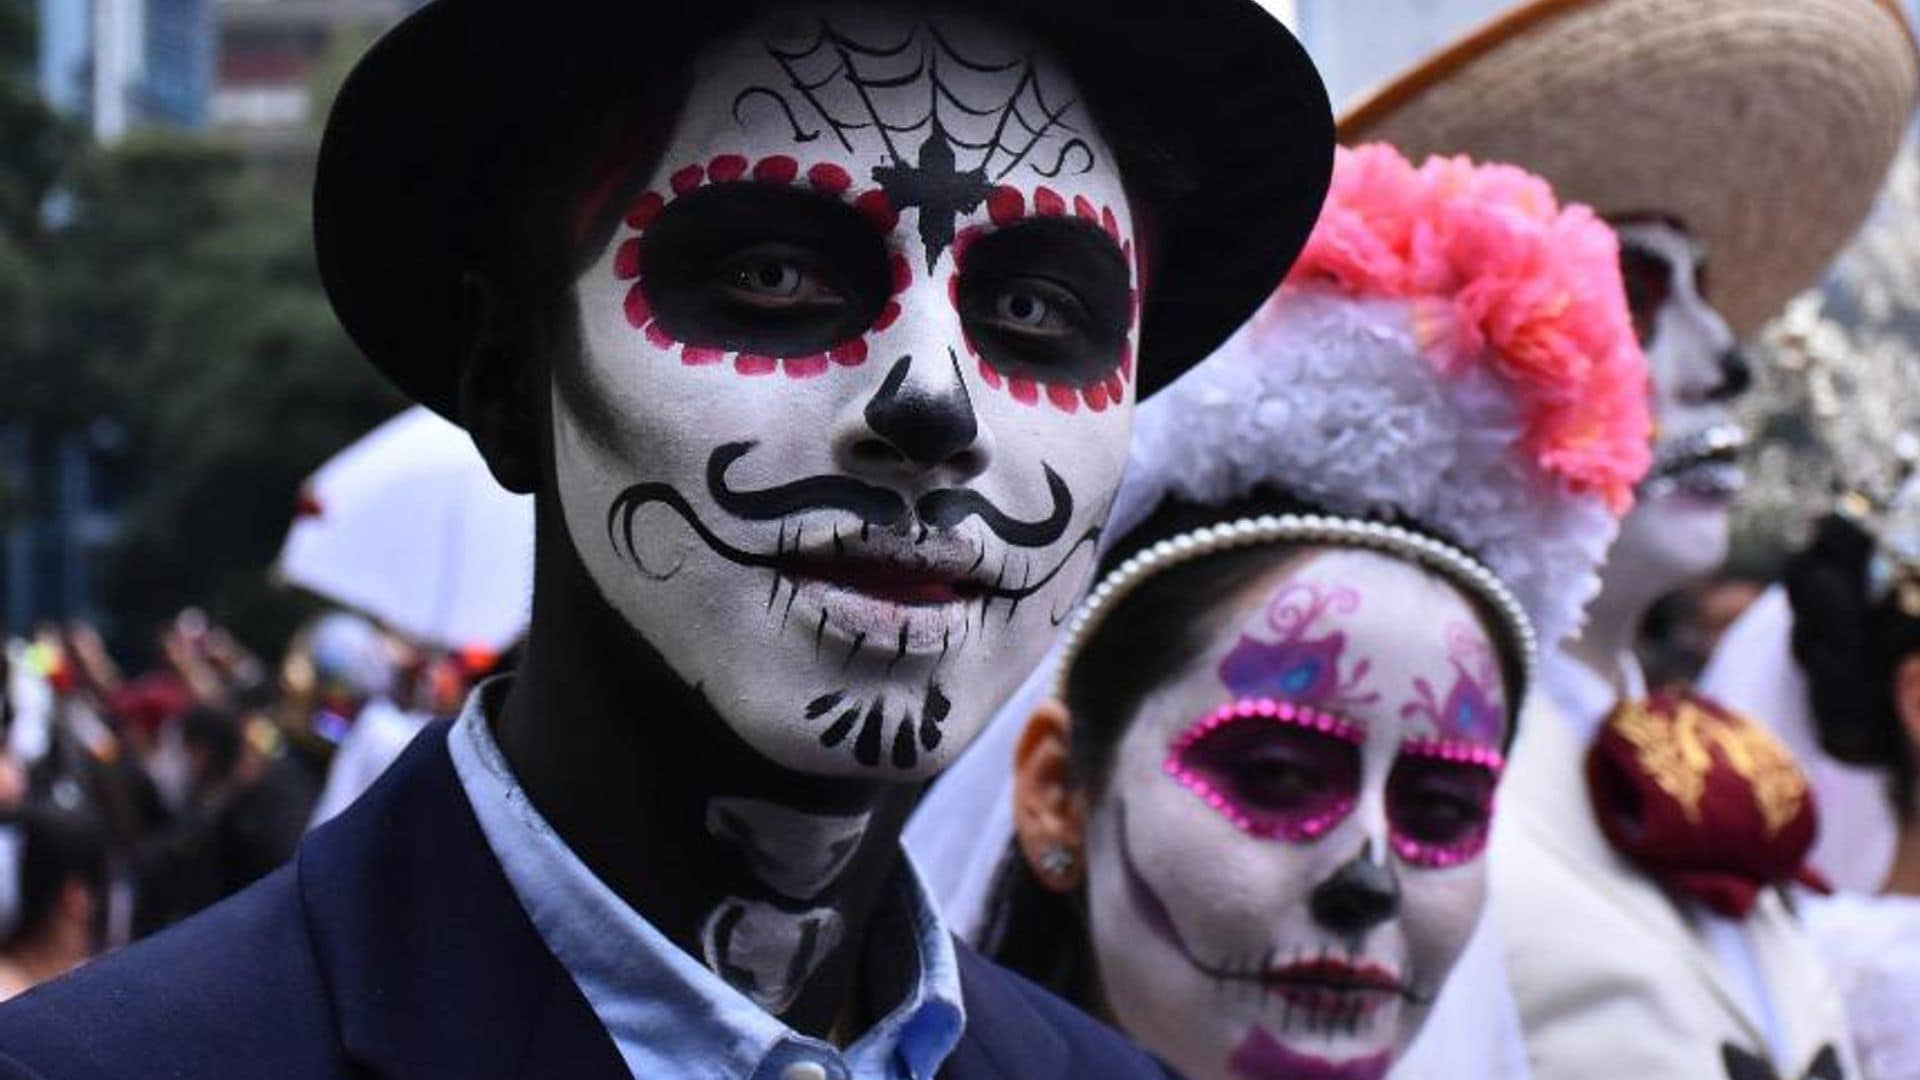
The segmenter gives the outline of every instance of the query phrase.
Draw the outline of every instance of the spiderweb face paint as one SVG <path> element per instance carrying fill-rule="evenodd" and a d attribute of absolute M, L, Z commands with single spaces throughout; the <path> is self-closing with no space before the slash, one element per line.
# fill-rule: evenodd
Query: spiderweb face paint
<path fill-rule="evenodd" d="M 786 6 L 696 59 L 694 89 L 652 172 L 601 185 L 580 219 L 613 224 L 607 243 L 574 283 L 583 348 L 575 362 L 555 365 L 554 440 L 559 496 L 572 541 L 603 595 L 758 753 L 797 771 L 849 776 L 925 778 L 956 754 L 1038 659 L 1093 566 L 1095 546 L 1126 456 L 1138 287 L 1132 221 L 1111 153 L 1066 73 L 1028 41 L 987 25 L 882 8 Z M 1015 194 L 1024 208 L 1061 205 L 1063 213 L 1008 212 Z"/>
<path fill-rule="evenodd" d="M 1410 564 L 1373 552 L 1331 548 L 1294 558 L 1239 597 L 1225 598 L 1217 637 L 1190 668 L 1151 692 L 1117 748 L 1114 774 L 1093 815 L 1089 845 L 1089 914 L 1105 996 L 1125 1028 L 1195 1080 L 1313 1076 L 1378 1080 L 1417 1032 L 1484 904 L 1484 860 L 1477 858 L 1507 719 L 1503 690 L 1487 637 L 1469 602 L 1447 584 Z"/>

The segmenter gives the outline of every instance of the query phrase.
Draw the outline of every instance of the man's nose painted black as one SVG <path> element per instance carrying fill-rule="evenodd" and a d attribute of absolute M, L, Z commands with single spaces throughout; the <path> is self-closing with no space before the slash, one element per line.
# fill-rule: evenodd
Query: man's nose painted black
<path fill-rule="evenodd" d="M 913 359 L 904 355 L 896 361 L 873 398 L 866 405 L 864 415 L 870 429 L 895 452 L 914 464 L 930 469 L 953 461 L 974 446 L 979 433 L 972 401 L 958 370 L 949 388 L 937 393 L 909 382 Z"/>

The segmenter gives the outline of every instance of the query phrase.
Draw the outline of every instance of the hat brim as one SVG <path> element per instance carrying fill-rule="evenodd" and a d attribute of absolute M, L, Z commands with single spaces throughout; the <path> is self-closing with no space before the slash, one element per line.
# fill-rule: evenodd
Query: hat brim
<path fill-rule="evenodd" d="M 536 15 L 508 0 L 432 0 L 385 35 L 355 67 L 336 98 L 322 141 L 315 184 L 314 225 L 320 275 L 339 318 L 364 353 L 412 398 L 458 422 L 458 312 L 475 231 L 498 227 L 456 194 L 485 184 L 516 136 L 558 110 L 607 105 L 582 96 L 597 66 L 607 68 L 602 83 L 648 69 L 649 57 L 682 59 L 704 41 L 701 28 L 765 5 L 765 0 L 705 0 L 697 6 L 655 1 L 556 0 Z M 1105 127 L 1120 116 L 1128 134 L 1115 148 L 1123 176 L 1148 225 L 1150 267 L 1143 307 L 1137 390 L 1145 397 L 1211 352 L 1263 302 L 1281 280 L 1310 233 L 1329 183 L 1335 137 L 1331 108 L 1316 69 L 1292 34 L 1251 0 L 1188 0 L 1180 5 L 1068 1 L 966 0 L 955 7 L 1019 24 L 1064 58 Z M 1143 185 L 1129 168 L 1130 156 L 1159 178 Z"/>
<path fill-rule="evenodd" d="M 1817 276 L 1864 221 L 1916 103 L 1916 48 L 1904 15 L 1887 0 L 1534 0 L 1468 36 L 1366 98 L 1340 120 L 1342 142 L 1390 142 L 1414 160 L 1432 154 L 1457 154 L 1518 165 L 1546 178 L 1565 200 L 1586 203 L 1607 216 L 1656 216 L 1675 219 L 1705 244 L 1711 264 L 1711 299 L 1738 335 L 1748 337 Z"/>

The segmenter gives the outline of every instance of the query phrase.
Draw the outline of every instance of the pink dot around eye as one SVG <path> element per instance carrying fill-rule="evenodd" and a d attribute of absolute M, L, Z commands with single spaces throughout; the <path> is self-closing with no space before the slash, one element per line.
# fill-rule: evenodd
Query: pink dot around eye
<path fill-rule="evenodd" d="M 1007 381 L 1009 394 L 1016 401 L 1025 405 L 1032 405 L 1038 403 L 1038 387 L 1032 379 L 1022 376 L 1008 376 Z"/>
<path fill-rule="evenodd" d="M 858 366 L 867 359 L 868 352 L 866 342 L 861 339 L 854 339 L 835 346 L 828 351 L 827 356 L 835 364 L 846 367 Z"/>
<path fill-rule="evenodd" d="M 1092 224 L 1098 224 L 1099 219 L 1098 212 L 1091 202 L 1082 195 L 1074 195 L 1073 200 L 1074 213 L 1077 218 Z"/>
<path fill-rule="evenodd" d="M 782 360 L 782 370 L 788 378 L 801 379 L 812 378 L 825 373 L 828 368 L 828 357 L 823 353 L 800 357 L 790 357 Z"/>
<path fill-rule="evenodd" d="M 735 154 L 726 154 L 715 157 L 707 166 L 708 175 L 714 183 L 728 183 L 739 179 L 747 170 L 747 161 L 744 156 Z"/>
<path fill-rule="evenodd" d="M 735 356 L 734 365 L 737 374 L 753 376 L 769 374 L 776 370 L 777 364 L 775 359 L 765 355 L 741 353 Z"/>
<path fill-rule="evenodd" d="M 1049 383 L 1045 385 L 1048 399 L 1054 407 L 1064 412 L 1071 414 L 1077 412 L 1080 402 L 1076 388 L 1062 384 Z"/>
<path fill-rule="evenodd" d="M 799 172 L 797 162 L 792 157 L 784 155 L 773 155 L 762 159 L 754 166 L 753 177 L 758 182 L 779 185 L 791 184 Z"/>
<path fill-rule="evenodd" d="M 882 233 L 891 233 L 898 223 L 898 214 L 883 191 L 875 189 L 863 193 L 855 198 L 854 203 L 855 209 L 862 214 Z"/>
<path fill-rule="evenodd" d="M 1108 374 L 1104 381 L 1110 401 L 1117 406 L 1123 402 L 1125 393 L 1124 384 L 1117 372 Z"/>
<path fill-rule="evenodd" d="M 689 345 L 682 347 L 681 357 L 683 365 L 690 366 L 705 366 L 721 362 L 725 356 L 724 350 L 718 348 Z"/>
<path fill-rule="evenodd" d="M 898 302 L 889 300 L 883 307 L 873 326 L 874 331 L 883 331 L 890 327 L 897 319 L 901 313 L 901 307 Z"/>
<path fill-rule="evenodd" d="M 669 349 L 678 343 L 656 322 L 648 322 L 645 327 L 643 333 L 649 343 L 658 349 L 665 350 Z"/>
<path fill-rule="evenodd" d="M 892 292 L 897 295 L 905 292 L 911 283 L 912 277 L 910 264 L 904 254 L 896 252 L 891 257 L 889 263 Z"/>
<path fill-rule="evenodd" d="M 684 167 L 673 173 L 670 178 L 670 186 L 676 195 L 683 195 L 696 188 L 701 184 L 704 176 L 704 168 L 696 163 Z"/>
<path fill-rule="evenodd" d="M 617 248 L 613 266 L 615 277 L 620 280 L 632 280 L 638 277 L 640 272 L 640 245 L 637 238 L 628 238 Z"/>
<path fill-rule="evenodd" d="M 978 367 L 981 378 L 990 388 L 999 389 L 1002 385 L 1002 378 L 998 371 L 985 361 L 980 360 Z"/>
<path fill-rule="evenodd" d="M 1062 216 L 1066 210 L 1066 204 L 1062 197 L 1047 187 L 1041 186 L 1036 189 L 1033 198 L 1034 213 L 1043 216 Z"/>
<path fill-rule="evenodd" d="M 1025 199 L 1021 192 L 1014 188 L 1002 185 L 995 188 L 988 196 L 987 204 L 990 220 L 997 226 L 1005 226 L 1025 216 Z"/>
<path fill-rule="evenodd" d="M 1101 207 L 1101 225 L 1115 244 L 1119 245 L 1122 240 L 1116 216 L 1110 207 Z"/>
<path fill-rule="evenodd" d="M 820 193 L 837 197 L 843 194 L 851 185 L 851 178 L 847 170 L 836 164 L 823 162 L 810 167 L 807 174 L 810 185 Z"/>
<path fill-rule="evenodd" d="M 1094 412 L 1104 412 L 1109 403 L 1104 383 L 1097 382 L 1082 389 L 1082 395 L 1089 409 Z"/>
<path fill-rule="evenodd" d="M 656 192 L 648 191 L 642 193 L 634 199 L 625 216 L 624 221 L 630 227 L 643 230 L 649 226 L 664 206 L 664 199 Z"/>
<path fill-rule="evenodd" d="M 630 325 L 637 329 L 644 328 L 651 318 L 651 308 L 641 283 L 635 282 L 628 290 L 624 303 L 625 316 Z"/>

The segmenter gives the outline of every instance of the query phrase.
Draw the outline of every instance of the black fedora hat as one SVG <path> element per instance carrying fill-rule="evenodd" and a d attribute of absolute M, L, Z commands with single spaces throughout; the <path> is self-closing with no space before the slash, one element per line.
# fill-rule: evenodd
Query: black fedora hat
<path fill-rule="evenodd" d="M 463 273 L 500 223 L 499 175 L 529 168 L 528 158 L 560 150 L 551 141 L 556 117 L 611 109 L 620 88 L 665 65 L 680 65 L 713 35 L 780 0 L 555 0 L 537 6 L 513 0 L 431 0 L 376 42 L 343 84 L 325 127 L 315 183 L 314 224 L 319 270 L 338 317 L 362 351 L 411 397 L 456 421 L 459 359 L 456 331 Z M 944 6 L 1019 25 L 1062 57 L 1109 137 L 1152 240 L 1139 360 L 1139 394 L 1147 395 L 1211 352 L 1273 291 L 1307 238 L 1329 184 L 1335 135 L 1330 106 L 1318 73 L 1291 33 L 1250 0 L 952 0 Z"/>

